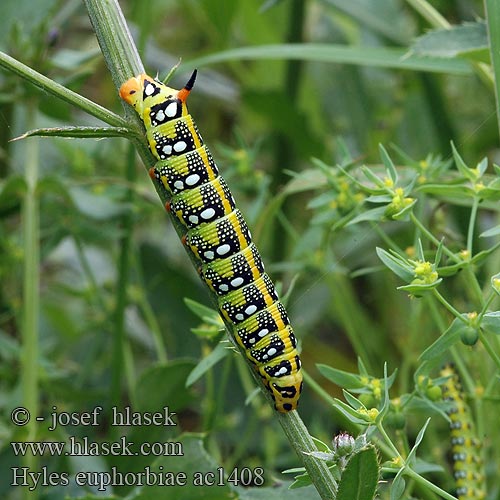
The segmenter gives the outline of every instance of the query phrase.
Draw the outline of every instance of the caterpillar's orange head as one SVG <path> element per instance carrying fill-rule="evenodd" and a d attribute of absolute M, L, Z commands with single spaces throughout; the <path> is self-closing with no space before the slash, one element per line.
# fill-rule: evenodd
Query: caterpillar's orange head
<path fill-rule="evenodd" d="M 186 100 L 195 82 L 197 71 L 195 70 L 191 76 L 185 87 L 180 90 L 173 89 L 145 74 L 141 74 L 126 81 L 121 87 L 119 91 L 120 97 L 126 102 L 135 108 L 136 112 L 145 120 L 149 119 L 146 117 L 153 107 L 155 110 L 157 106 L 165 107 L 160 115 L 165 120 L 177 118 L 181 115 L 187 115 Z M 154 122 L 154 116 L 150 118 Z M 178 107 L 174 106 L 177 101 Z M 172 107 L 168 105 L 172 103 Z"/>
<path fill-rule="evenodd" d="M 141 74 L 136 77 L 131 78 L 121 85 L 119 92 L 120 97 L 126 102 L 134 107 L 139 114 L 141 114 L 142 103 L 143 99 L 143 95 L 144 79 L 148 78 L 146 74 Z"/>

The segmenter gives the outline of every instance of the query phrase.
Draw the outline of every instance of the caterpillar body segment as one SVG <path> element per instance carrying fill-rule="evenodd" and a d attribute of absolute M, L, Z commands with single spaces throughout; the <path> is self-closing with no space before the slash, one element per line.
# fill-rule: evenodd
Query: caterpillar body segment
<path fill-rule="evenodd" d="M 120 97 L 134 108 L 144 123 L 149 147 L 158 161 L 150 171 L 150 176 L 163 186 L 171 198 L 165 205 L 187 230 L 182 240 L 200 263 L 199 270 L 201 278 L 217 296 L 220 313 L 228 321 L 235 325 L 236 339 L 245 350 L 247 357 L 259 374 L 275 403 L 275 408 L 283 413 L 296 409 L 302 388 L 301 362 L 296 348 L 297 343 L 284 306 L 280 302 L 272 280 L 265 272 L 261 256 L 252 241 L 250 231 L 225 181 L 219 174 L 218 169 L 193 120 L 187 109 L 186 100 L 194 84 L 196 71 L 182 90 L 171 89 L 148 75 L 142 74 L 125 82 L 120 89 Z"/>
<path fill-rule="evenodd" d="M 227 216 L 219 219 L 212 223 L 193 228 L 186 233 L 185 238 L 186 243 L 197 258 L 205 263 L 211 262 L 215 259 L 222 259 L 226 253 L 226 249 L 229 248 L 228 255 L 236 254 L 251 244 L 251 234 L 241 213 L 237 208 Z"/>
<path fill-rule="evenodd" d="M 483 463 L 480 452 L 481 444 L 476 434 L 470 409 L 463 395 L 458 375 L 452 365 L 447 365 L 441 370 L 440 375 L 448 378 L 442 386 L 443 398 L 453 404 L 446 412 L 450 418 L 450 431 L 452 451 L 453 468 L 456 488 L 456 495 L 459 500 L 481 500 L 486 498 L 484 487 L 485 476 Z"/>

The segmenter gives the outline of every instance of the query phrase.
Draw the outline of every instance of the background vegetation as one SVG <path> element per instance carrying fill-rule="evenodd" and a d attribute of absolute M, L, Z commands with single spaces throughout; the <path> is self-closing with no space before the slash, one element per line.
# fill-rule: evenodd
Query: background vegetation
<path fill-rule="evenodd" d="M 301 345 L 303 364 L 308 376 L 299 411 L 311 434 L 328 443 L 341 429 L 357 433 L 356 420 L 332 405 L 332 398 L 343 398 L 339 374 L 323 366 L 358 374 L 358 357 L 368 373 L 357 389 L 366 408 L 385 408 L 392 441 L 403 455 L 408 452 L 428 416 L 433 416 L 418 453 L 428 465 L 425 476 L 442 489 L 453 493 L 446 415 L 428 389 L 438 385 L 439 366 L 450 359 L 457 364 L 480 432 L 491 500 L 500 496 L 495 474 L 500 462 L 498 424 L 499 329 L 493 314 L 488 325 L 474 319 L 498 308 L 498 232 L 498 171 L 492 167 L 498 156 L 498 126 L 485 25 L 448 43 L 419 37 L 429 30 L 486 19 L 485 7 L 478 1 L 433 2 L 434 12 L 425 2 L 388 0 L 343 2 L 334 0 L 262 2 L 223 0 L 120 2 L 148 72 L 162 77 L 183 57 L 171 85 L 181 87 L 194 66 L 200 74 L 189 103 L 191 111 L 247 219 L 270 274 L 279 282 Z M 130 441 L 184 441 L 188 464 L 177 457 L 163 458 L 166 470 L 191 470 L 211 466 L 264 468 L 267 490 L 205 489 L 203 498 L 285 498 L 319 498 L 313 488 L 286 491 L 288 483 L 271 490 L 283 469 L 302 465 L 282 433 L 272 410 L 254 388 L 243 359 L 228 350 L 219 325 L 201 320 L 212 316 L 198 305 L 213 305 L 169 223 L 148 178 L 125 139 L 11 139 L 37 127 L 102 126 L 97 120 L 4 70 L 0 74 L 0 447 L 0 471 L 17 466 L 64 471 L 141 470 L 157 457 L 14 457 L 9 442 L 23 439 L 65 441 L 72 434 L 110 442 L 125 433 Z M 71 0 L 17 1 L 7 0 L 0 21 L 0 49 L 39 72 L 121 115 L 123 111 L 83 5 Z M 49 433 L 45 425 L 16 428 L 10 422 L 11 409 L 23 405 L 46 417 L 53 410 L 82 413 L 100 405 L 108 415 L 114 405 L 144 411 L 170 406 L 180 426 L 117 428 L 103 418 L 100 428 L 68 427 Z M 0 474 L 0 495 L 6 498 L 71 498 L 97 492 L 92 488 L 43 487 L 31 492 L 11 487 L 11 474 Z M 438 493 L 411 477 L 402 498 L 438 498 Z M 384 378 L 384 363 L 393 374 L 390 408 L 374 381 Z M 146 498 L 149 493 L 126 486 L 106 489 L 118 497 Z M 459 328 L 440 338 L 458 315 L 472 332 Z M 417 261 L 437 263 L 424 277 L 416 271 Z M 167 490 L 175 498 L 193 498 L 192 490 Z M 392 450 L 381 445 L 381 462 L 392 459 Z M 364 165 L 382 181 L 380 185 L 360 168 Z M 205 451 L 190 431 L 202 432 Z M 439 338 L 446 339 L 431 352 L 425 350 Z M 322 47 L 284 46 L 314 42 Z M 389 498 L 389 486 L 381 486 L 381 496 Z M 399 195 L 403 205 L 392 206 Z"/>

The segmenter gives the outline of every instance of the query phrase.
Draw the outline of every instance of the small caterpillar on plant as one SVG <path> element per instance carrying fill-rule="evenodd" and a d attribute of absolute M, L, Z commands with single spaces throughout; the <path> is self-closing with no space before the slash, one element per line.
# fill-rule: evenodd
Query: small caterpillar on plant
<path fill-rule="evenodd" d="M 485 475 L 483 469 L 483 462 L 479 452 L 480 448 L 480 442 L 475 433 L 474 426 L 470 410 L 463 397 L 458 376 L 453 366 L 447 365 L 441 370 L 440 375 L 448 378 L 442 386 L 443 394 L 443 399 L 452 403 L 451 407 L 447 411 L 451 421 L 450 426 L 453 466 L 457 497 L 461 500 L 480 500 L 486 498 L 484 487 Z"/>
<path fill-rule="evenodd" d="M 246 355 L 256 368 L 275 403 L 275 408 L 283 413 L 296 409 L 302 388 L 301 362 L 296 347 L 296 340 L 285 309 L 279 299 L 273 283 L 264 270 L 264 265 L 242 214 L 235 206 L 234 199 L 225 181 L 220 175 L 213 159 L 187 109 L 186 100 L 193 87 L 197 73 L 196 69 L 183 89 L 176 91 L 144 73 L 130 79 L 120 87 L 120 97 L 135 108 L 144 124 L 150 149 L 158 161 L 150 170 L 151 178 L 165 187 L 171 198 L 166 207 L 187 230 L 182 240 L 200 263 L 200 277 L 217 296 L 220 314 L 235 326 L 237 342 L 244 348 Z"/>

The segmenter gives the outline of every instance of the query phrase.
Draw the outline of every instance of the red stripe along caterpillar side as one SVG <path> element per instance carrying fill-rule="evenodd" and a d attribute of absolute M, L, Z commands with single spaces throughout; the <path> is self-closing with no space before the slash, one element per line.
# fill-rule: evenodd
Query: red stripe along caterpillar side
<path fill-rule="evenodd" d="M 449 377 L 442 386 L 443 398 L 451 403 L 451 407 L 447 411 L 451 421 L 450 426 L 453 466 L 456 489 L 456 494 L 459 500 L 480 500 L 486 498 L 484 487 L 485 476 L 483 468 L 483 463 L 480 453 L 480 442 L 476 435 L 470 409 L 463 396 L 458 376 L 455 370 L 451 365 L 447 365 L 440 372 L 441 377 Z"/>
<path fill-rule="evenodd" d="M 225 181 L 220 175 L 213 159 L 187 109 L 186 100 L 195 82 L 196 70 L 182 90 L 173 89 L 145 74 L 130 79 L 120 87 L 120 97 L 135 108 L 144 124 L 150 149 L 158 161 L 150 170 L 150 177 L 168 190 L 170 201 L 165 205 L 186 229 L 183 241 L 199 261 L 201 278 L 217 296 L 219 311 L 225 319 L 235 325 L 236 339 L 244 349 L 247 357 L 255 367 L 272 397 L 279 412 L 285 413 L 296 408 L 302 387 L 301 363 L 296 347 L 296 340 L 285 309 L 279 299 L 273 283 L 266 273 L 258 250 L 252 242 L 249 229 L 241 213 L 235 206 L 234 199 Z"/>

